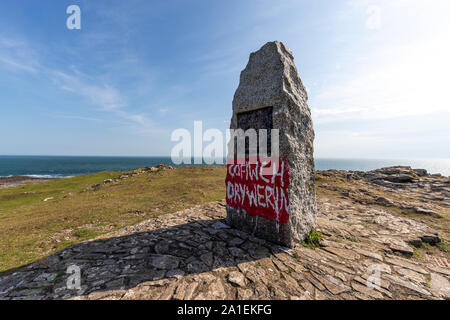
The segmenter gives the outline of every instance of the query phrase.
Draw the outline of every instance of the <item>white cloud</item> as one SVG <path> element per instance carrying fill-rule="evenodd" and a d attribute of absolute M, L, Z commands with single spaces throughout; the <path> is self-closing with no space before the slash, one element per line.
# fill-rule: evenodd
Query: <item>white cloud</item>
<path fill-rule="evenodd" d="M 0 64 L 2 64 L 9 69 L 11 69 L 14 71 L 23 71 L 32 73 L 36 73 L 40 67 L 40 65 L 32 51 L 29 47 L 25 42 L 14 39 L 8 38 L 0 35 Z"/>
<path fill-rule="evenodd" d="M 416 43 L 412 45 L 383 48 L 362 60 L 361 65 L 355 74 L 342 72 L 334 75 L 335 82 L 323 87 L 312 99 L 313 114 L 318 122 L 329 122 L 345 120 L 367 120 L 386 119 L 406 116 L 430 114 L 450 109 L 450 99 L 448 99 L 448 76 L 450 72 L 450 44 L 439 37 L 425 42 Z"/>
<path fill-rule="evenodd" d="M 366 12 L 367 16 L 366 23 L 366 27 L 371 30 L 376 30 L 380 29 L 381 25 L 381 9 L 379 6 L 375 5 L 371 5 L 367 7 Z"/>
<path fill-rule="evenodd" d="M 47 70 L 46 73 L 48 73 L 53 81 L 60 89 L 71 92 L 88 99 L 90 103 L 100 106 L 105 111 L 112 111 L 120 109 L 126 105 L 119 91 L 107 85 L 100 86 L 89 83 L 84 79 L 86 77 L 79 74 L 73 75 L 57 70 Z"/>

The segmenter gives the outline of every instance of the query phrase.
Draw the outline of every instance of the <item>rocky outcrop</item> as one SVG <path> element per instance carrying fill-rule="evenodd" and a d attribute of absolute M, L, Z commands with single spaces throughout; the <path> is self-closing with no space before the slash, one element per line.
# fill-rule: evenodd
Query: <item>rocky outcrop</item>
<path fill-rule="evenodd" d="M 103 182 L 99 184 L 94 184 L 89 186 L 84 190 L 87 191 L 96 190 L 100 188 L 102 185 L 114 183 L 118 182 L 122 180 L 138 176 L 144 173 L 153 173 L 161 171 L 169 170 L 173 170 L 174 168 L 172 166 L 163 164 L 159 164 L 159 165 L 155 167 L 151 167 L 139 168 L 126 172 L 125 172 L 119 176 L 111 179 L 107 179 L 103 181 Z"/>
<path fill-rule="evenodd" d="M 328 170 L 319 173 L 319 177 L 329 177 L 343 180 L 353 183 L 342 188 L 343 195 L 348 196 L 361 203 L 376 204 L 388 207 L 395 207 L 402 210 L 407 210 L 421 214 L 439 217 L 442 212 L 447 208 L 450 201 L 450 179 L 439 175 L 429 175 L 425 169 L 414 169 L 404 166 L 397 166 L 395 167 L 383 168 L 367 172 L 355 171 L 348 171 Z M 330 190 L 341 190 L 337 184 L 331 184 L 324 187 Z"/>

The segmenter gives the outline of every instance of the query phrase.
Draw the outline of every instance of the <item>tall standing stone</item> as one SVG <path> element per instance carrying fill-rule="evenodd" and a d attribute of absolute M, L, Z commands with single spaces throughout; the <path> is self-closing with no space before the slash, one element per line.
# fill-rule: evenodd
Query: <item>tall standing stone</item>
<path fill-rule="evenodd" d="M 316 203 L 314 177 L 315 173 L 313 153 L 314 133 L 310 109 L 307 104 L 307 93 L 297 72 L 292 52 L 280 41 L 266 43 L 259 51 L 251 54 L 247 67 L 241 73 L 239 86 L 233 99 L 233 113 L 230 129 L 252 129 L 269 129 L 268 150 L 270 151 L 270 129 L 279 129 L 279 154 L 280 164 L 276 176 L 255 176 L 264 165 L 259 160 L 256 166 L 244 165 L 236 165 L 233 159 L 228 159 L 226 185 L 227 183 L 227 223 L 234 227 L 253 234 L 258 237 L 290 247 L 303 240 L 316 225 Z M 229 143 L 229 155 L 231 146 L 235 148 L 234 144 Z"/>

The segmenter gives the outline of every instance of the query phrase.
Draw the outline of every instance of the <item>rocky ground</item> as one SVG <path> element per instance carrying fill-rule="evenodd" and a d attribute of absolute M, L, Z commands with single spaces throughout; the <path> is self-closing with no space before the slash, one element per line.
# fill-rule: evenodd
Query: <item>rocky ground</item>
<path fill-rule="evenodd" d="M 319 216 L 317 229 L 322 235 L 319 248 L 307 243 L 292 249 L 284 248 L 230 228 L 224 224 L 225 202 L 217 202 L 158 217 L 90 241 L 75 245 L 44 259 L 0 277 L 0 300 L 21 299 L 270 299 L 450 299 L 450 272 L 448 244 L 450 197 L 450 178 L 431 176 L 422 170 L 413 170 L 407 167 L 395 167 L 368 172 L 326 171 L 317 174 Z M 67 289 L 67 268 L 73 265 L 81 267 L 81 289 Z"/>
<path fill-rule="evenodd" d="M 38 178 L 23 176 L 14 176 L 10 177 L 0 177 L 0 189 L 15 187 L 28 184 L 33 184 L 45 182 L 53 179 L 48 178 Z"/>

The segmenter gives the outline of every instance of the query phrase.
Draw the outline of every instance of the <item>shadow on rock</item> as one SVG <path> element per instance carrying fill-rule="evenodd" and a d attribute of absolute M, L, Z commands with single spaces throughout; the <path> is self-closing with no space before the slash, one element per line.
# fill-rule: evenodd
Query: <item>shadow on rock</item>
<path fill-rule="evenodd" d="M 179 279 L 187 275 L 204 273 L 264 258 L 289 249 L 262 240 L 235 229 L 230 228 L 217 218 L 212 220 L 198 220 L 175 226 L 104 239 L 98 239 L 71 246 L 42 260 L 17 270 L 13 274 L 0 278 L 0 297 L 18 298 L 22 297 L 37 299 L 65 299 L 96 292 L 131 289 L 144 282 L 172 279 Z M 67 284 L 77 285 L 76 274 L 70 275 L 66 272 L 73 265 L 81 271 L 79 289 L 69 289 Z M 229 276 L 228 281 L 236 287 L 247 281 L 237 273 Z"/>

